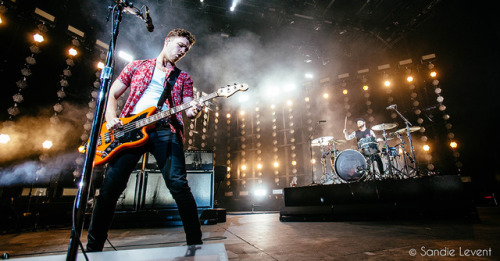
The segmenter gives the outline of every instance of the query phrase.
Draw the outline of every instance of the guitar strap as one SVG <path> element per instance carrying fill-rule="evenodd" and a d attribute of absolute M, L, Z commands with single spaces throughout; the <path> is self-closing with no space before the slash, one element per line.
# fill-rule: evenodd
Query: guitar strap
<path fill-rule="evenodd" d="M 176 67 L 174 67 L 174 69 L 169 76 L 167 80 L 167 85 L 164 89 L 157 104 L 157 110 L 160 112 L 166 99 L 168 98 L 168 100 L 170 107 L 174 106 L 171 95 L 171 91 L 179 75 L 181 70 Z"/>

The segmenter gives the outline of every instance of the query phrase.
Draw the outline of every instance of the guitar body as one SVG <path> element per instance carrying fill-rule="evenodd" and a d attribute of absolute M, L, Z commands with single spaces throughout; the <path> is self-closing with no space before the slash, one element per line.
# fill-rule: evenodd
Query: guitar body
<path fill-rule="evenodd" d="M 104 122 L 99 135 L 99 139 L 94 160 L 94 166 L 98 166 L 107 163 L 118 153 L 129 148 L 139 147 L 145 144 L 149 137 L 146 131 L 153 126 L 145 126 L 141 128 L 132 128 L 131 125 L 140 120 L 147 118 L 156 112 L 156 107 L 151 107 L 133 116 L 124 118 L 120 118 L 124 127 L 121 129 L 110 131 L 106 128 L 106 124 Z M 123 129 L 130 129 L 130 131 L 123 131 Z"/>

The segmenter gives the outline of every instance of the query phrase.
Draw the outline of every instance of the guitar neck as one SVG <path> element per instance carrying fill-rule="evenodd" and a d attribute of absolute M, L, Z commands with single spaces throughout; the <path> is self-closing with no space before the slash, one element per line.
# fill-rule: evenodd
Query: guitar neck
<path fill-rule="evenodd" d="M 163 119 L 192 107 L 191 102 L 187 103 L 185 103 L 161 112 L 152 115 L 139 121 L 135 122 L 136 126 L 136 128 L 141 128 L 145 126 L 153 124 Z M 195 101 L 197 100 L 203 103 L 218 96 L 217 91 L 212 93 L 204 96 L 194 100 Z"/>

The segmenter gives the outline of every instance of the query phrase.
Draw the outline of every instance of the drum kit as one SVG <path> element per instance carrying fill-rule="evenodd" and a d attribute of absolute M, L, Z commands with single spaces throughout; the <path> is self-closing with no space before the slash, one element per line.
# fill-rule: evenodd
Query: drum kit
<path fill-rule="evenodd" d="M 413 149 L 411 145 L 411 133 L 420 130 L 420 127 L 408 127 L 393 131 L 397 126 L 397 124 L 391 123 L 382 123 L 372 127 L 371 130 L 376 131 L 382 131 L 382 138 L 368 137 L 360 139 L 357 145 L 357 149 L 348 148 L 341 151 L 336 147 L 347 142 L 346 140 L 336 139 L 332 136 L 326 136 L 317 138 L 311 141 L 311 147 L 320 147 L 321 155 L 322 175 L 318 182 L 321 184 L 337 184 L 382 179 L 402 179 L 411 177 L 416 175 L 416 164 Z M 383 164 L 383 174 L 374 166 L 376 156 L 380 158 Z M 410 142 L 410 148 L 411 154 L 407 152 L 405 137 L 406 136 Z M 389 140 L 394 145 L 389 147 Z"/>

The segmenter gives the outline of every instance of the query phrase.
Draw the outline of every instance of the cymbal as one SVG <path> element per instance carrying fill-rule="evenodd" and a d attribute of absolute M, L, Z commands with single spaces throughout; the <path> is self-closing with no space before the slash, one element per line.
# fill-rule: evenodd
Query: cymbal
<path fill-rule="evenodd" d="M 332 142 L 337 145 L 342 144 L 346 142 L 346 140 L 333 140 Z"/>
<path fill-rule="evenodd" d="M 411 126 L 413 127 L 409 127 L 410 132 L 414 132 L 419 130 L 422 128 L 419 126 Z M 405 134 L 407 133 L 407 129 L 405 128 L 401 128 L 403 129 L 400 129 L 396 131 L 394 131 L 400 134 Z"/>
<path fill-rule="evenodd" d="M 323 136 L 325 137 L 320 137 L 313 140 L 312 139 L 311 145 L 314 146 L 325 146 L 330 144 L 328 143 L 334 139 L 333 136 Z"/>
<path fill-rule="evenodd" d="M 376 125 L 372 127 L 372 130 L 378 131 L 385 130 L 383 129 L 387 130 L 395 128 L 398 125 L 394 123 L 381 123 L 383 124 Z"/>

